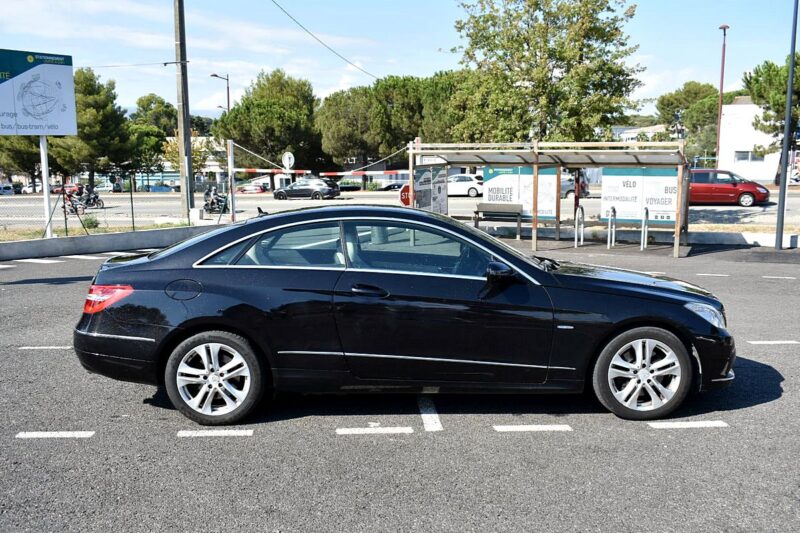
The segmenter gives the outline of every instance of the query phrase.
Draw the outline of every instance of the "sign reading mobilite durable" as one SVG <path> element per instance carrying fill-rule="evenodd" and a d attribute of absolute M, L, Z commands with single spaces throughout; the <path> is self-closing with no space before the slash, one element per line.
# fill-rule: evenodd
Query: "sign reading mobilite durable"
<path fill-rule="evenodd" d="M 0 135 L 77 135 L 77 130 L 72 60 L 69 56 L 0 49 Z"/>

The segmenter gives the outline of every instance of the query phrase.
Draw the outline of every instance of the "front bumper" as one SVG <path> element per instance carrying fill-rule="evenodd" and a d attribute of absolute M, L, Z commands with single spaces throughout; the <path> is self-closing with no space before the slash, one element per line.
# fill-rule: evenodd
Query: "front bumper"
<path fill-rule="evenodd" d="M 694 344 L 701 368 L 701 390 L 711 390 L 725 388 L 733 382 L 735 375 L 733 368 L 736 358 L 736 348 L 734 339 L 726 332 L 721 332 L 717 335 L 711 335 L 695 336 Z"/>

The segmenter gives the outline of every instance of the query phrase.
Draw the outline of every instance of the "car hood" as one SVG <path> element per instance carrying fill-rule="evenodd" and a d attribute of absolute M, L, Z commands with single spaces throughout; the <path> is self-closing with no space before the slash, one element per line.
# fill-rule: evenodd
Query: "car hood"
<path fill-rule="evenodd" d="M 682 302 L 693 301 L 700 301 L 717 306 L 721 305 L 711 292 L 698 286 L 676 279 L 659 275 L 653 275 L 636 271 L 603 266 L 568 262 L 560 262 L 557 270 L 551 272 L 557 281 L 566 287 L 597 292 L 619 293 L 646 298 L 671 299 Z"/>

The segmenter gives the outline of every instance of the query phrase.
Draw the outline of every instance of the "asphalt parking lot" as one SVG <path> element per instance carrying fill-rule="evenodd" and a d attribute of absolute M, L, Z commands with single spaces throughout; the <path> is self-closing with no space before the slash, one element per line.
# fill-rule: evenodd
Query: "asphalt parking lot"
<path fill-rule="evenodd" d="M 0 531 L 219 530 L 297 531 L 607 531 L 791 531 L 800 523 L 800 420 L 800 328 L 798 324 L 800 264 L 796 250 L 776 255 L 757 250 L 699 250 L 691 257 L 672 260 L 668 246 L 640 253 L 636 247 L 589 246 L 578 251 L 552 242 L 546 256 L 667 274 L 709 288 L 726 304 L 729 324 L 738 346 L 737 379 L 729 389 L 697 395 L 662 424 L 623 421 L 604 411 L 590 396 L 303 396 L 283 395 L 266 404 L 258 416 L 241 425 L 212 431 L 191 423 L 171 407 L 165 393 L 148 386 L 115 382 L 83 371 L 70 347 L 72 331 L 94 272 L 110 254 L 15 261 L 0 264 Z"/>

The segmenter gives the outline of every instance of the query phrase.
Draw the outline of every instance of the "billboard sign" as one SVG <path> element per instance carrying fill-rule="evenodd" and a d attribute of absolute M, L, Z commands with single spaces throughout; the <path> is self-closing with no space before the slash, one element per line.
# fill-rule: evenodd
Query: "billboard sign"
<path fill-rule="evenodd" d="M 486 202 L 519 204 L 523 205 L 523 217 L 532 218 L 533 194 L 533 166 L 521 166 L 519 167 L 485 167 L 483 172 L 484 180 L 484 198 Z M 539 219 L 556 219 L 557 191 L 557 181 L 556 168 L 540 168 L 539 175 L 537 210 Z"/>
<path fill-rule="evenodd" d="M 70 56 L 0 49 L 0 135 L 77 135 L 76 113 L 72 61 Z"/>
<path fill-rule="evenodd" d="M 652 223 L 675 223 L 678 190 L 677 169 L 671 168 L 662 169 L 656 168 L 603 168 L 601 195 L 601 220 L 607 220 L 613 206 L 616 211 L 617 221 L 638 222 L 642 220 L 644 208 L 648 207 L 648 220 Z"/>
<path fill-rule="evenodd" d="M 442 214 L 447 214 L 448 210 L 447 181 L 447 168 L 443 166 L 433 166 L 431 167 L 414 169 L 414 207 Z"/>

